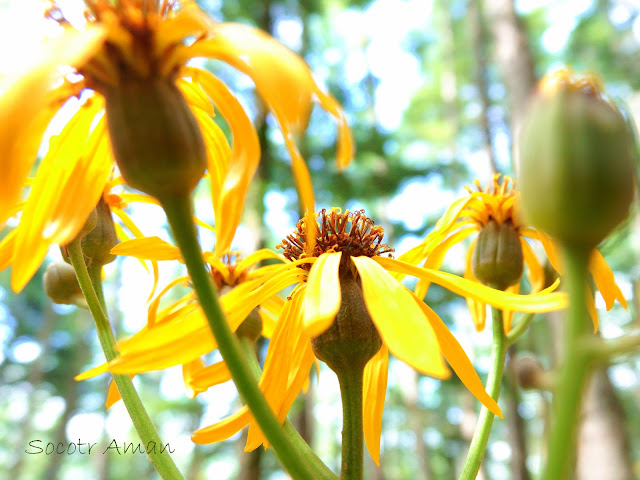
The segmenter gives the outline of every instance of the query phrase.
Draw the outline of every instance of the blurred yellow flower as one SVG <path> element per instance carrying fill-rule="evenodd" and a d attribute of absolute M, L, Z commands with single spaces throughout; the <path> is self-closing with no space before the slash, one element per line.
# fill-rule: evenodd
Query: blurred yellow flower
<path fill-rule="evenodd" d="M 527 239 L 540 241 L 553 267 L 559 272 L 563 271 L 555 243 L 549 236 L 522 223 L 519 212 L 519 192 L 515 188 L 515 182 L 508 176 L 495 174 L 491 185 L 484 190 L 477 179 L 474 183 L 477 189 L 467 188 L 469 195 L 454 201 L 438 222 L 432 232 L 419 244 L 410 251 L 399 257 L 399 260 L 415 265 L 422 262 L 425 268 L 439 269 L 447 252 L 454 246 L 474 234 L 478 233 L 492 221 L 502 224 L 508 223 L 517 233 L 519 237 L 531 293 L 535 294 L 543 290 L 545 283 L 545 273 Z M 613 274 L 599 251 L 594 250 L 591 255 L 589 268 L 609 310 L 617 299 L 626 309 L 626 302 L 614 279 Z M 484 328 L 486 320 L 486 303 L 467 296 L 467 302 L 476 328 L 480 330 Z M 464 277 L 477 282 L 472 270 L 472 259 L 477 238 L 472 241 L 467 251 Z M 420 279 L 414 291 L 419 298 L 425 298 L 430 282 L 426 279 Z M 589 295 L 587 301 L 596 331 L 598 326 L 598 318 L 593 296 Z M 504 318 L 506 332 L 511 328 L 512 311 L 506 309 Z M 516 293 L 520 291 L 520 281 L 506 290 Z"/>
<path fill-rule="evenodd" d="M 206 366 L 200 357 L 216 349 L 209 332 L 202 332 L 207 341 L 191 346 L 181 340 L 182 335 L 189 336 L 189 329 L 186 324 L 206 323 L 204 314 L 199 305 L 195 292 L 190 291 L 160 309 L 161 301 L 179 285 L 189 286 L 189 276 L 181 276 L 168 283 L 149 304 L 146 326 L 131 338 L 118 343 L 119 357 L 108 365 L 104 364 L 78 375 L 75 380 L 83 380 L 106 372 L 135 374 L 147 371 L 167 368 L 182 363 L 185 386 L 191 397 L 205 391 L 210 387 L 231 380 L 231 375 L 223 361 Z M 241 285 L 246 285 L 254 289 L 261 277 L 273 270 L 274 266 L 254 268 L 256 264 L 266 259 L 285 261 L 284 257 L 264 248 L 242 259 L 238 254 L 226 254 L 218 258 L 214 252 L 204 252 L 203 256 L 208 264 L 212 278 L 222 295 L 221 302 L 224 309 L 229 308 L 228 294 Z M 135 257 L 142 261 L 160 262 L 165 261 L 183 261 L 178 248 L 157 237 L 142 237 L 124 241 L 112 249 L 112 254 Z M 255 334 L 270 338 L 275 328 L 275 322 L 285 303 L 279 296 L 273 294 L 248 311 L 243 309 L 241 315 L 233 317 L 241 321 L 232 323 L 231 327 L 235 332 L 255 307 L 259 318 L 250 328 L 260 327 Z M 175 341 L 173 348 L 164 351 L 154 350 L 151 343 L 158 335 Z M 109 386 L 107 408 L 121 398 L 113 382 Z"/>
<path fill-rule="evenodd" d="M 40 56 L 21 74 L 0 80 L 0 111 L 3 118 L 9 118 L 0 131 L 0 225 L 13 215 L 20 200 L 26 179 L 34 164 L 45 130 L 55 115 L 70 98 L 77 97 L 81 103 L 79 110 L 50 142 L 48 150 L 38 167 L 16 234 L 11 285 L 15 291 L 21 290 L 42 262 L 50 245 L 68 243 L 78 233 L 103 191 L 113 166 L 113 161 L 105 114 L 105 92 L 119 84 L 124 76 L 133 74 L 141 78 L 165 78 L 179 88 L 199 126 L 207 151 L 209 173 L 218 234 L 217 253 L 227 251 L 241 216 L 249 183 L 259 163 L 260 147 L 256 132 L 240 103 L 222 82 L 207 71 L 186 65 L 194 57 L 221 59 L 251 77 L 259 93 L 279 123 L 292 160 L 292 167 L 304 208 L 313 212 L 314 199 L 308 170 L 295 144 L 294 136 L 306 128 L 313 100 L 317 100 L 338 122 L 339 134 L 337 161 L 340 168 L 346 167 L 352 156 L 352 139 L 341 108 L 335 100 L 319 88 L 303 60 L 265 33 L 247 26 L 214 22 L 192 1 L 179 2 L 131 0 L 118 2 L 95 0 L 86 2 L 86 26 L 73 27 L 53 2 L 46 15 L 61 25 L 63 34 L 43 44 Z M 214 105 L 219 111 L 231 130 L 232 148 L 214 119 Z"/>

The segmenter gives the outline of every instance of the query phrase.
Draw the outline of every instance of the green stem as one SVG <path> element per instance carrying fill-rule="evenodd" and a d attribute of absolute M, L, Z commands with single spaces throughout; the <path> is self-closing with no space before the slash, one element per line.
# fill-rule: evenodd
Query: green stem
<path fill-rule="evenodd" d="M 526 313 L 520 316 L 519 320 L 507 335 L 507 347 L 513 345 L 524 333 L 527 329 L 534 317 L 536 313 Z"/>
<path fill-rule="evenodd" d="M 186 266 L 199 301 L 222 356 L 228 367 L 240 395 L 256 420 L 262 431 L 273 447 L 285 468 L 294 479 L 314 479 L 314 472 L 305 459 L 298 456 L 290 439 L 286 434 L 267 402 L 251 372 L 247 359 L 243 353 L 237 338 L 231 331 L 218 301 L 218 297 L 205 266 L 197 236 L 197 232 L 192 221 L 192 203 L 189 196 L 167 196 L 158 199 L 166 213 L 169 224 Z"/>
<path fill-rule="evenodd" d="M 327 467 L 313 451 L 287 418 L 284 425 L 285 434 L 290 438 L 294 449 L 300 457 L 306 458 L 310 467 L 314 469 L 314 479 L 321 480 L 337 480 L 338 477 Z M 253 343 L 248 339 L 244 337 L 239 337 L 240 344 L 245 356 L 248 360 L 249 366 L 256 381 L 258 381 L 261 375 L 261 370 L 256 357 Z"/>
<path fill-rule="evenodd" d="M 362 480 L 363 476 L 363 378 L 364 368 L 344 368 L 340 373 L 336 372 L 339 380 L 343 412 L 342 449 L 341 480 Z"/>
<path fill-rule="evenodd" d="M 604 341 L 599 336 L 594 336 L 585 343 L 585 346 L 593 356 L 595 360 L 603 364 L 607 364 L 617 357 L 627 355 L 635 355 L 640 354 L 640 331 L 634 331 L 613 339 Z"/>
<path fill-rule="evenodd" d="M 507 347 L 506 337 L 504 332 L 503 317 L 501 309 L 492 308 L 492 322 L 493 334 L 492 357 L 492 366 L 488 376 L 486 389 L 490 396 L 497 402 L 499 397 L 504 369 Z M 489 438 L 494 418 L 494 414 L 483 405 L 481 410 L 468 453 L 459 480 L 474 480 L 478 473 L 482 463 Z"/>
<path fill-rule="evenodd" d="M 572 477 L 575 458 L 575 444 L 579 419 L 581 394 L 585 385 L 591 365 L 589 350 L 584 347 L 584 340 L 589 338 L 589 316 L 585 301 L 586 297 L 585 284 L 589 252 L 565 247 L 563 253 L 566 275 L 565 283 L 569 294 L 569 306 L 567 330 L 564 341 L 565 360 L 559 374 L 553 398 L 552 421 L 547 447 L 547 464 L 542 477 L 546 480 L 564 480 Z"/>
<path fill-rule="evenodd" d="M 134 426 L 147 452 L 151 463 L 162 479 L 169 480 L 180 480 L 184 478 L 174 463 L 167 449 L 163 448 L 164 444 L 160 438 L 135 390 L 131 378 L 126 375 L 112 375 Z M 117 356 L 116 342 L 103 306 L 101 300 L 94 287 L 82 253 L 81 241 L 79 237 L 68 245 L 69 257 L 74 268 L 81 288 L 95 322 L 99 340 L 107 361 L 113 360 Z M 98 275 L 96 282 L 101 281 Z M 156 448 L 148 448 L 150 444 Z"/>

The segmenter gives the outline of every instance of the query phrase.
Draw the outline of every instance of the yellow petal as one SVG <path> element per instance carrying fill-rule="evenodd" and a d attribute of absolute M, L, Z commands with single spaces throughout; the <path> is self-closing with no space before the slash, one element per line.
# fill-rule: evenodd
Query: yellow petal
<path fill-rule="evenodd" d="M 184 4 L 173 16 L 163 19 L 158 25 L 154 37 L 155 42 L 154 47 L 154 52 L 156 56 L 162 56 L 168 48 L 181 42 L 188 37 L 193 36 L 198 36 L 213 28 L 215 24 L 212 19 L 193 2 L 189 2 Z"/>
<path fill-rule="evenodd" d="M 247 425 L 253 418 L 246 405 L 238 412 L 213 425 L 198 430 L 193 434 L 191 438 L 194 443 L 200 444 L 215 443 L 227 439 L 235 434 Z"/>
<path fill-rule="evenodd" d="M 151 237 L 145 237 L 132 239 L 121 243 L 112 248 L 110 253 L 117 255 L 132 256 L 139 259 L 148 260 L 164 261 L 171 260 L 177 260 L 182 258 L 179 249 L 156 236 Z"/>
<path fill-rule="evenodd" d="M 510 332 L 513 320 L 513 316 L 514 312 L 511 310 L 503 309 L 503 324 L 504 332 L 508 334 Z M 504 290 L 511 293 L 520 294 L 520 283 L 510 286 Z"/>
<path fill-rule="evenodd" d="M 220 111 L 222 115 L 230 127 L 233 139 L 232 156 L 228 172 L 218 199 L 213 202 L 220 207 L 215 211 L 215 223 L 217 231 L 216 254 L 219 256 L 229 249 L 242 213 L 249 184 L 257 168 L 260 157 L 260 146 L 257 134 L 250 120 L 239 102 L 222 82 L 209 72 L 187 67 L 185 71 L 200 85 Z"/>
<path fill-rule="evenodd" d="M 105 406 L 107 410 L 111 408 L 114 404 L 121 400 L 121 396 L 119 392 L 118 388 L 115 382 L 112 377 L 109 383 L 108 391 Z"/>
<path fill-rule="evenodd" d="M 380 441 L 382 426 L 382 418 L 387 384 L 389 356 L 387 347 L 383 344 L 378 353 L 371 358 L 365 367 L 363 381 L 363 422 L 365 442 L 369 452 L 376 465 L 380 466 Z"/>
<path fill-rule="evenodd" d="M 200 110 L 209 117 L 213 117 L 215 115 L 213 105 L 207 95 L 198 84 L 182 79 L 178 79 L 175 83 L 185 98 L 188 104 L 192 109 L 196 108 Z"/>
<path fill-rule="evenodd" d="M 478 301 L 487 303 L 498 308 L 529 312 L 542 312 L 553 311 L 566 308 L 568 304 L 567 294 L 561 293 L 555 293 L 527 295 L 517 295 L 492 289 L 476 282 L 470 281 L 448 273 L 416 267 L 394 259 L 383 257 L 375 257 L 373 260 L 383 267 L 391 271 L 395 271 L 427 279 L 459 295 L 472 298 Z"/>
<path fill-rule="evenodd" d="M 543 289 L 544 287 L 545 278 L 544 271 L 538 259 L 527 241 L 521 237 L 520 241 L 522 248 L 524 261 L 528 268 L 528 276 L 531 287 L 531 292 L 534 293 Z"/>
<path fill-rule="evenodd" d="M 18 227 L 11 283 L 15 292 L 20 291 L 36 271 L 46 255 L 50 244 L 66 244 L 77 235 L 102 194 L 112 167 L 112 160 L 105 119 L 101 117 L 93 128 L 92 124 L 105 103 L 101 97 L 95 96 L 88 100 L 57 137 L 53 137 L 49 151 L 40 164 Z"/>
<path fill-rule="evenodd" d="M 14 229 L 5 236 L 0 243 L 0 271 L 5 269 L 12 263 L 13 255 L 14 251 L 15 241 L 17 230 Z"/>
<path fill-rule="evenodd" d="M 461 242 L 478 229 L 475 227 L 466 227 L 449 236 L 436 246 L 428 255 L 422 267 L 439 270 L 441 266 L 445 256 L 449 249 L 454 245 Z M 431 282 L 420 279 L 417 283 L 414 292 L 418 298 L 424 298 L 426 295 Z"/>
<path fill-rule="evenodd" d="M 418 245 L 398 258 L 401 261 L 414 265 L 416 265 L 426 258 L 430 252 L 440 244 L 444 238 L 448 235 L 450 230 L 461 216 L 462 212 L 473 197 L 470 196 L 461 198 L 453 202 L 442 217 L 438 221 L 432 232 Z"/>
<path fill-rule="evenodd" d="M 467 304 L 475 327 L 477 331 L 482 331 L 486 324 L 486 304 L 477 301 L 471 298 L 467 297 L 465 299 Z M 473 274 L 471 263 L 473 252 L 477 239 L 477 238 L 472 241 L 467 252 L 464 278 L 477 282 L 479 282 Z"/>
<path fill-rule="evenodd" d="M 259 263 L 264 260 L 269 259 L 275 259 L 284 263 L 288 260 L 282 255 L 269 249 L 261 249 L 257 251 L 242 259 L 236 266 L 237 277 L 253 266 Z"/>
<path fill-rule="evenodd" d="M 437 339 L 423 312 L 413 300 L 412 293 L 396 280 L 379 264 L 368 257 L 352 257 L 361 279 L 364 299 L 371 318 L 378 330 L 383 341 L 394 355 L 423 373 L 438 378 L 447 378 L 450 374 L 441 356 Z"/>
<path fill-rule="evenodd" d="M 427 305 L 415 296 L 414 299 L 425 314 L 437 337 L 440 348 L 445 358 L 449 364 L 469 391 L 493 413 L 502 418 L 501 410 L 493 398 L 487 393 L 470 360 L 457 340 L 437 314 Z"/>
<path fill-rule="evenodd" d="M 588 267 L 593 277 L 597 287 L 604 299 L 606 304 L 606 309 L 609 310 L 613 307 L 615 300 L 618 300 L 625 309 L 627 308 L 627 302 L 615 281 L 613 273 L 600 252 L 595 248 L 591 254 Z"/>
<path fill-rule="evenodd" d="M 196 394 L 207 390 L 208 388 L 231 380 L 231 375 L 225 362 L 222 361 L 205 367 L 203 366 L 190 374 L 189 379 L 185 378 L 185 382 Z"/>
<path fill-rule="evenodd" d="M 23 184 L 35 160 L 42 136 L 54 112 L 47 109 L 48 95 L 54 75 L 60 65 L 80 66 L 102 46 L 106 33 L 102 27 L 92 26 L 82 31 L 68 29 L 60 36 L 43 43 L 40 54 L 22 74 L 5 78 L 0 85 L 0 110 L 2 118 L 12 120 L 4 123 L 0 132 L 0 169 L 3 173 L 0 177 L 0 228 L 8 217 L 7 213 L 19 199 Z"/>
<path fill-rule="evenodd" d="M 163 289 L 150 304 L 148 310 L 147 326 L 152 327 L 156 322 L 157 312 L 159 304 L 162 298 L 174 287 L 180 284 L 185 284 L 189 282 L 190 278 L 191 277 L 185 276 L 175 279 L 166 286 Z"/>
<path fill-rule="evenodd" d="M 313 265 L 308 275 L 306 293 L 304 299 L 304 310 L 303 327 L 308 336 L 315 337 L 321 334 L 330 327 L 341 305 L 341 292 L 338 274 L 341 258 L 341 252 L 335 253 L 325 253 L 320 256 Z"/>

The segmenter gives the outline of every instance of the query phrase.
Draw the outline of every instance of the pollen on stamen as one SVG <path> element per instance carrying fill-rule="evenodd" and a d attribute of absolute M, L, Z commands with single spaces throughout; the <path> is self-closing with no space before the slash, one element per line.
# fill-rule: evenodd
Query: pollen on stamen
<path fill-rule="evenodd" d="M 341 252 L 345 255 L 352 256 L 365 256 L 372 257 L 395 251 L 382 242 L 384 231 L 382 227 L 375 224 L 373 220 L 366 216 L 364 210 L 358 210 L 354 212 L 347 211 L 342 213 L 340 209 L 335 208 L 328 211 L 324 208 L 316 215 L 318 219 L 316 233 L 316 240 L 312 256 L 317 258 L 324 253 L 333 252 Z M 284 249 L 283 256 L 292 261 L 310 256 L 306 251 L 306 225 L 304 220 L 300 220 L 297 224 L 295 231 L 284 239 L 275 247 Z M 299 267 L 306 270 L 311 269 L 311 264 L 303 264 Z"/>

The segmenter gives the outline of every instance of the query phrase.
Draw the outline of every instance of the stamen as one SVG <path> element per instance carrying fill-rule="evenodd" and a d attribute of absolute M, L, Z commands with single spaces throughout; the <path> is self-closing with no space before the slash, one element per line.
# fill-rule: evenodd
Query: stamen
<path fill-rule="evenodd" d="M 328 211 L 324 208 L 316 215 L 320 220 L 316 233 L 316 242 L 312 256 L 317 257 L 324 253 L 331 252 L 341 252 L 345 255 L 352 256 L 365 256 L 372 257 L 395 251 L 381 241 L 385 233 L 382 227 L 375 225 L 374 221 L 366 216 L 363 209 L 352 213 L 348 211 L 342 214 L 340 209 L 335 208 Z M 284 249 L 284 256 L 292 261 L 309 256 L 305 249 L 306 235 L 306 225 L 303 219 L 297 223 L 295 231 L 275 247 Z M 311 264 L 304 264 L 299 267 L 306 270 L 311 269 Z M 347 229 L 349 221 L 351 225 Z"/>

